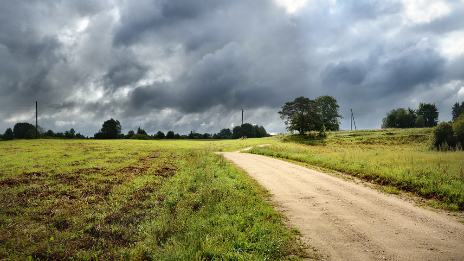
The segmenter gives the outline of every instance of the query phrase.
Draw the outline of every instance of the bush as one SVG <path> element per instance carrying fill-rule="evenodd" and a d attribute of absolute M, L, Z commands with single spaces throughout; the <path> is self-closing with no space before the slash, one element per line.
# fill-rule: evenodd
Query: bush
<path fill-rule="evenodd" d="M 450 148 L 448 147 L 454 148 L 456 144 L 455 137 L 454 138 L 453 126 L 449 123 L 443 122 L 433 129 L 431 138 L 432 142 L 431 146 L 439 151 L 441 147 Z"/>
<path fill-rule="evenodd" d="M 132 135 L 130 138 L 130 139 L 145 140 L 149 140 L 151 139 L 150 136 L 143 134 L 134 134 L 136 135 Z"/>
<path fill-rule="evenodd" d="M 13 132 L 11 128 L 8 128 L 5 132 L 2 137 L 3 140 L 13 140 L 14 136 Z"/>
<path fill-rule="evenodd" d="M 459 143 L 462 148 L 464 145 L 464 114 L 461 114 L 455 121 L 452 127 L 453 129 L 455 138 L 457 143 Z"/>

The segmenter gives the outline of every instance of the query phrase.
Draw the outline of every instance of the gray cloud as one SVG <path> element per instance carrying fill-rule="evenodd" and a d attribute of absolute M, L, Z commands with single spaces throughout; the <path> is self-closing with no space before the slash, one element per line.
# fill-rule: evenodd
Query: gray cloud
<path fill-rule="evenodd" d="M 443 40 L 464 31 L 464 8 L 461 1 L 443 1 L 449 10 L 440 16 L 425 17 L 436 12 L 420 11 L 429 8 L 427 2 L 413 14 L 426 16 L 418 22 L 407 15 L 407 8 L 402 1 L 309 1 L 305 7 L 291 14 L 272 0 L 238 0 L 234 1 L 200 0 L 196 1 L 174 0 L 146 0 L 133 2 L 115 0 L 97 1 L 1 1 L 0 7 L 0 132 L 20 121 L 32 121 L 35 100 L 39 101 L 39 123 L 47 129 L 62 131 L 72 128 L 86 136 L 97 132 L 104 120 L 112 117 L 121 121 L 124 132 L 141 126 L 151 133 L 161 130 L 187 133 L 191 130 L 212 133 L 241 123 L 241 109 L 245 110 L 245 121 L 262 125 L 269 131 L 284 132 L 286 128 L 276 113 L 284 103 L 300 96 L 315 98 L 321 95 L 331 95 L 339 101 L 342 119 L 342 129 L 349 129 L 349 109 L 354 109 L 358 128 L 378 128 L 386 112 L 399 107 L 417 107 L 419 102 L 436 103 L 440 110 L 440 120 L 449 120 L 451 105 L 464 100 L 461 89 L 464 84 L 464 54 L 455 46 L 444 46 Z"/>

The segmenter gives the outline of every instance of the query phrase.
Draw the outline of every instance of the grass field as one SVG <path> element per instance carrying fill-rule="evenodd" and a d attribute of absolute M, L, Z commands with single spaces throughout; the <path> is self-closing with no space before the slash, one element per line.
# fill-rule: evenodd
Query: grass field
<path fill-rule="evenodd" d="M 344 131 L 330 133 L 326 139 L 320 139 L 309 136 L 289 135 L 279 137 L 283 142 L 260 148 L 254 148 L 248 152 L 301 162 L 347 173 L 378 184 L 386 185 L 385 190 L 390 193 L 397 193 L 401 190 L 412 192 L 424 197 L 433 199 L 429 204 L 452 210 L 464 210 L 464 151 L 437 152 L 430 149 L 429 140 L 431 129 L 394 129 L 361 131 Z"/>
<path fill-rule="evenodd" d="M 276 144 L 278 139 L 249 139 L 245 140 L 210 141 L 66 140 L 17 140 L 0 143 L 0 259 L 14 260 L 39 259 L 107 260 L 112 259 L 135 260 L 269 260 L 296 259 L 306 256 L 292 229 L 286 228 L 282 222 L 283 217 L 273 209 L 267 200 L 268 195 L 242 171 L 234 167 L 212 151 L 230 151 L 265 143 Z"/>

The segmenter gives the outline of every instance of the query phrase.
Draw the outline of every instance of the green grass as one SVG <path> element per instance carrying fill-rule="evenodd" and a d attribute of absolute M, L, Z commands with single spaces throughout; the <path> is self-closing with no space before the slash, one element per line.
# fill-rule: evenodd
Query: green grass
<path fill-rule="evenodd" d="M 271 260 L 292 259 L 306 256 L 294 233 L 283 225 L 282 216 L 269 205 L 266 192 L 243 172 L 212 152 L 217 151 L 232 151 L 264 143 L 277 144 L 276 139 L 248 139 L 232 141 L 155 141 L 121 140 L 104 141 L 90 140 L 18 140 L 0 143 L 0 255 L 0 259 L 67 259 L 90 260 L 114 259 L 137 260 L 211 260 L 215 259 L 234 260 Z"/>
<path fill-rule="evenodd" d="M 389 186 L 384 190 L 388 193 L 398 194 L 400 190 L 413 192 L 424 197 L 433 199 L 443 208 L 453 210 L 464 210 L 464 151 L 438 152 L 430 149 L 429 137 L 432 129 L 423 129 L 395 129 L 360 131 L 344 131 L 330 133 L 326 139 L 319 138 L 314 135 L 298 136 L 282 135 L 278 138 L 284 142 L 260 148 L 254 148 L 248 152 L 310 164 L 346 173 L 369 181 L 373 180 L 377 184 Z"/>

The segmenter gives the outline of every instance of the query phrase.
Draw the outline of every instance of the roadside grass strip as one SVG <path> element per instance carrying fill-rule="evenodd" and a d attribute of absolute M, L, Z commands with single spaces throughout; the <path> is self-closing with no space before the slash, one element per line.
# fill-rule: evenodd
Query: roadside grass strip
<path fill-rule="evenodd" d="M 250 139 L 241 141 L 153 141 L 115 140 L 111 141 L 81 140 L 41 140 L 29 141 L 21 140 L 0 143 L 0 259 L 25 260 L 71 259 L 76 260 L 272 260 L 298 259 L 307 256 L 295 233 L 283 224 L 283 216 L 275 211 L 268 202 L 266 192 L 244 173 L 211 151 L 218 150 L 235 150 L 264 143 L 276 143 L 271 140 Z"/>
<path fill-rule="evenodd" d="M 366 131 L 350 131 L 331 133 L 325 140 L 312 136 L 281 136 L 283 143 L 275 144 L 261 148 L 255 147 L 247 152 L 300 162 L 323 167 L 359 177 L 365 180 L 374 182 L 381 185 L 387 185 L 384 191 L 395 194 L 399 193 L 398 189 L 415 193 L 423 197 L 431 199 L 431 205 L 454 211 L 464 210 L 464 151 L 457 151 L 439 152 L 430 149 L 428 141 L 431 129 L 409 129 L 405 130 L 393 129 Z"/>

